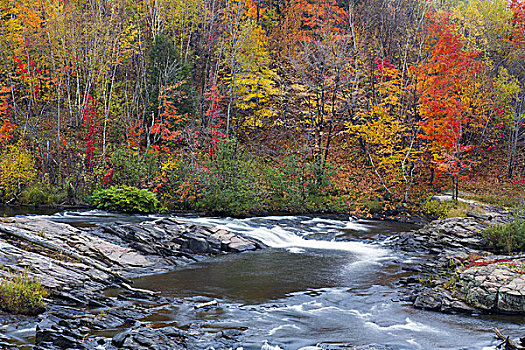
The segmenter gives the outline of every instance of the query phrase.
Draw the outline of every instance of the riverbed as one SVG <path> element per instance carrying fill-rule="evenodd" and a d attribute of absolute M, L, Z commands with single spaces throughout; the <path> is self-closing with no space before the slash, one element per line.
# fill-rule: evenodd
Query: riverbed
<path fill-rule="evenodd" d="M 377 221 L 356 220 L 344 217 L 274 216 L 240 219 L 200 217 L 189 215 L 177 219 L 201 225 L 211 225 L 260 240 L 270 248 L 262 250 L 203 259 L 199 262 L 178 268 L 172 272 L 135 279 L 134 287 L 159 291 L 165 296 L 173 299 L 172 303 L 160 306 L 143 320 L 157 327 L 172 325 L 192 332 L 198 330 L 200 348 L 211 348 L 215 335 L 226 330 L 238 336 L 244 349 L 261 349 L 266 343 L 277 349 L 298 349 L 310 346 L 321 348 L 343 348 L 356 345 L 379 344 L 395 349 L 495 349 L 496 343 L 490 329 L 495 326 L 511 337 L 523 336 L 525 317 L 500 315 L 450 315 L 415 309 L 409 303 L 400 301 L 398 279 L 413 274 L 400 267 L 418 263 L 419 253 L 399 252 L 384 242 L 389 236 L 415 228 L 409 225 Z M 110 214 L 98 211 L 65 212 L 38 217 L 80 226 L 89 226 L 116 221 L 138 221 L 155 219 L 155 216 L 131 216 Z M 195 305 L 216 300 L 219 306 L 195 310 Z"/>

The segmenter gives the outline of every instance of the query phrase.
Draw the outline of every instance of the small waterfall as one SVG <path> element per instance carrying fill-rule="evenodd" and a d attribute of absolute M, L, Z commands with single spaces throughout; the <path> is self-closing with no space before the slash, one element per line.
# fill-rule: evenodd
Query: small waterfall
<path fill-rule="evenodd" d="M 308 236 L 323 233 L 331 233 L 334 238 L 341 229 L 367 230 L 365 225 L 350 221 L 342 221 L 330 219 L 313 219 L 302 217 L 286 216 L 280 217 L 274 216 L 272 217 L 241 219 L 223 218 L 179 218 L 196 224 L 212 226 L 254 238 L 273 248 L 294 248 L 347 251 L 371 258 L 378 258 L 385 255 L 385 250 L 369 244 L 358 242 L 327 240 L 308 238 Z"/>

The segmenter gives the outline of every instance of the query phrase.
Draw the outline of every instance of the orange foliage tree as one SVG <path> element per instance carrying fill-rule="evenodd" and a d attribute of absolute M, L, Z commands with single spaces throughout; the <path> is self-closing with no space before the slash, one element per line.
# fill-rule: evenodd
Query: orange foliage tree
<path fill-rule="evenodd" d="M 14 130 L 14 126 L 11 122 L 9 117 L 11 107 L 8 102 L 9 92 L 10 94 L 10 89 L 6 87 L 0 86 L 0 150 L 2 150 L 11 139 L 13 135 Z"/>
<path fill-rule="evenodd" d="M 458 194 L 459 178 L 465 175 L 473 163 L 470 156 L 475 147 L 481 140 L 475 137 L 486 124 L 488 115 L 486 101 L 487 97 L 483 90 L 483 64 L 478 58 L 478 52 L 466 50 L 463 45 L 459 35 L 455 34 L 446 17 L 433 19 L 429 27 L 431 35 L 431 54 L 429 60 L 420 66 L 417 72 L 419 99 L 419 111 L 421 118 L 422 139 L 428 140 L 429 150 L 438 173 L 447 173 L 453 176 L 456 199 Z"/>

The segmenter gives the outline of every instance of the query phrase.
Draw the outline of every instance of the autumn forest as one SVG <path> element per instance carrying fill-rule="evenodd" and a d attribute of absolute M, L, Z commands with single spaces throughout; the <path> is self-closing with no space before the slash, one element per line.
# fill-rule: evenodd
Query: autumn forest
<path fill-rule="evenodd" d="M 7 204 L 88 204 L 106 189 L 154 193 L 156 209 L 201 210 L 231 215 L 267 212 L 345 212 L 404 206 L 422 202 L 439 191 L 498 197 L 505 191 L 523 199 L 525 107 L 525 2 L 516 0 L 117 0 L 0 0 L 0 202 Z"/>

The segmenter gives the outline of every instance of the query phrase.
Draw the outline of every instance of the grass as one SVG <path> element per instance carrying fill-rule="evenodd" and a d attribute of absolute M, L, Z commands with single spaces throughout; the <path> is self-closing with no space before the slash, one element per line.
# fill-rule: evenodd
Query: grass
<path fill-rule="evenodd" d="M 44 311 L 45 307 L 44 299 L 48 294 L 47 292 L 40 282 L 29 276 L 27 272 L 24 272 L 16 275 L 9 279 L 4 279 L 0 280 L 0 308 L 5 311 L 13 314 L 36 315 Z"/>
<path fill-rule="evenodd" d="M 509 194 L 505 195 L 485 194 L 478 195 L 470 196 L 467 198 L 480 202 L 506 208 L 516 208 L 524 205 L 522 196 L 510 196 Z"/>
<path fill-rule="evenodd" d="M 469 204 L 459 201 L 452 201 L 444 202 L 432 200 L 428 200 L 421 205 L 421 210 L 427 217 L 441 219 L 455 217 L 462 217 L 466 216 L 466 213 L 471 210 L 471 206 Z"/>

